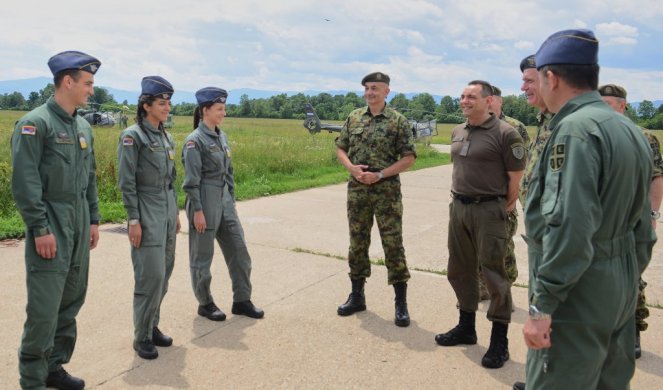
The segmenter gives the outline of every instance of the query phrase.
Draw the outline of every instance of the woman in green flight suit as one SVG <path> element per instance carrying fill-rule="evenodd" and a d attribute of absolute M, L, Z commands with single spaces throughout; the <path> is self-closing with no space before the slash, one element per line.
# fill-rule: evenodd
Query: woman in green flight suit
<path fill-rule="evenodd" d="M 176 234 L 180 229 L 175 186 L 175 147 L 172 137 L 164 128 L 163 124 L 167 119 L 171 106 L 170 99 L 174 91 L 171 84 L 160 76 L 143 77 L 141 85 L 142 90 L 138 103 L 136 123 L 122 132 L 118 147 L 119 185 L 122 192 L 124 205 L 128 215 L 128 229 L 135 280 L 134 295 L 134 349 L 141 358 L 152 359 L 159 357 L 155 346 L 167 347 L 172 345 L 172 339 L 159 331 L 160 306 L 168 287 L 168 282 L 174 266 Z"/>
<path fill-rule="evenodd" d="M 186 139 L 182 154 L 182 161 L 185 168 L 185 175 L 183 187 L 187 194 L 186 209 L 189 222 L 189 248 L 192 285 L 196 297 L 199 302 L 198 314 L 214 321 L 223 321 L 227 317 L 215 304 L 210 291 L 211 278 L 210 267 L 214 252 L 214 243 L 215 237 L 220 246 L 227 265 L 232 283 L 233 295 L 232 313 L 261 319 L 265 312 L 256 308 L 251 301 L 252 286 L 250 281 L 251 261 L 247 248 L 242 227 L 235 208 L 234 181 L 230 150 L 225 132 L 218 128 L 225 116 L 226 90 L 213 87 L 207 87 L 195 92 L 198 105 L 194 115 L 194 130 Z"/>

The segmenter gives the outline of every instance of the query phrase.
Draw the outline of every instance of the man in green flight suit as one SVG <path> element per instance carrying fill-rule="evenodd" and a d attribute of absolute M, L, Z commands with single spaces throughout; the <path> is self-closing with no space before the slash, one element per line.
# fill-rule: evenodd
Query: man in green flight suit
<path fill-rule="evenodd" d="M 402 242 L 402 217 L 403 209 L 399 173 L 414 165 L 416 153 L 411 130 L 406 117 L 386 105 L 385 100 L 389 93 L 390 77 L 382 72 L 374 72 L 365 76 L 362 80 L 367 107 L 357 109 L 350 113 L 336 141 L 338 159 L 351 175 L 348 185 L 347 209 L 350 237 L 350 245 L 348 258 L 352 291 L 346 302 L 338 307 L 337 315 L 346 316 L 366 309 L 364 291 L 364 282 L 371 272 L 368 254 L 374 215 L 378 225 L 385 255 L 385 263 L 388 269 L 388 283 L 393 286 L 395 293 L 395 325 L 403 327 L 409 326 L 410 320 L 406 300 L 407 282 L 410 278 Z"/>
<path fill-rule="evenodd" d="M 633 347 L 635 341 L 634 318 L 638 277 L 647 264 L 655 237 L 651 226 L 648 194 L 651 171 L 649 147 L 640 130 L 629 120 L 604 104 L 598 92 L 598 41 L 590 30 L 564 30 L 553 34 L 544 42 L 536 54 L 536 63 L 540 79 L 540 93 L 550 111 L 556 113 L 550 124 L 552 133 L 531 178 L 525 208 L 525 219 L 529 258 L 529 317 L 522 330 L 528 350 L 526 370 L 528 389 L 577 388 L 627 389 L 635 367 Z"/>
<path fill-rule="evenodd" d="M 26 319 L 19 353 L 20 384 L 22 388 L 42 388 L 49 386 L 61 389 L 82 389 L 85 385 L 84 380 L 69 375 L 62 366 L 70 361 L 77 337 L 75 318 L 84 302 L 87 288 L 90 250 L 96 247 L 99 236 L 98 230 L 99 216 L 92 131 L 87 121 L 77 114 L 76 108 L 87 104 L 87 98 L 93 95 L 94 75 L 101 64 L 96 58 L 77 51 L 64 51 L 49 58 L 48 65 L 54 77 L 55 93 L 45 104 L 28 113 L 17 122 L 12 137 L 12 190 L 16 204 L 26 225 L 25 255 L 27 295 Z"/>
<path fill-rule="evenodd" d="M 657 138 L 649 131 L 642 129 L 649 143 L 653 156 L 654 168 L 650 186 L 649 198 L 651 205 L 652 226 L 655 230 L 657 221 L 660 217 L 659 210 L 663 196 L 663 160 L 660 149 L 660 144 Z M 641 358 L 640 332 L 647 330 L 648 325 L 645 320 L 649 315 L 649 311 L 646 304 L 645 288 L 647 284 L 641 277 L 639 281 L 639 292 L 635 314 L 636 326 L 636 334 L 635 355 L 636 359 Z M 626 97 L 627 93 L 623 87 L 612 84 L 600 86 L 599 91 L 604 101 L 618 113 L 623 114 L 627 107 Z"/>

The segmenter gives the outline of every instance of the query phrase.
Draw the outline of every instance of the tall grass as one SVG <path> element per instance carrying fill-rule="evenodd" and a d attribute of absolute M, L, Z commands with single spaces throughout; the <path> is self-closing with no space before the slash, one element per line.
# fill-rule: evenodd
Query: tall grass
<path fill-rule="evenodd" d="M 312 136 L 303 128 L 301 120 L 255 119 L 248 118 L 226 118 L 222 126 L 229 138 L 237 188 L 235 194 L 238 200 L 242 200 L 342 182 L 347 179 L 348 174 L 336 160 L 334 140 L 337 134 L 325 132 Z M 98 191 L 103 222 L 124 220 L 126 216 L 121 200 L 121 194 L 117 187 L 117 163 L 116 152 L 118 139 L 121 129 L 117 128 L 94 128 Z M 23 235 L 24 227 L 15 207 L 10 188 L 11 171 L 9 142 L 15 121 L 25 112 L 0 111 L 0 166 L 0 239 Z M 178 175 L 176 185 L 179 190 L 178 206 L 183 207 L 185 195 L 181 188 L 184 174 L 180 156 L 184 139 L 192 130 L 192 117 L 174 117 L 174 127 L 170 130 L 175 140 L 177 151 L 176 167 Z M 415 169 L 448 163 L 448 157 L 422 145 L 417 145 L 418 156 Z"/>

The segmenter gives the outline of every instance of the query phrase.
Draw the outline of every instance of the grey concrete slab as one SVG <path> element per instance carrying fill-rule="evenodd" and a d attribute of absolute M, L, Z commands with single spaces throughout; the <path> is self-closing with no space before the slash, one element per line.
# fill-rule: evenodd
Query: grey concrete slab
<path fill-rule="evenodd" d="M 477 346 L 446 348 L 436 346 L 433 336 L 454 326 L 457 320 L 454 294 L 444 276 L 413 270 L 408 299 L 413 324 L 407 329 L 393 326 L 393 292 L 387 284 L 385 267 L 375 266 L 366 288 L 368 311 L 345 318 L 336 315 L 336 306 L 346 300 L 349 289 L 346 261 L 337 259 L 347 255 L 348 241 L 344 184 L 237 203 L 253 262 L 254 302 L 266 311 L 265 319 L 255 320 L 229 314 L 232 296 L 226 268 L 217 247 L 213 269 L 213 292 L 218 305 L 229 315 L 227 320 L 217 324 L 196 315 L 197 305 L 189 283 L 187 228 L 178 236 L 176 266 L 162 310 L 161 329 L 175 339 L 173 347 L 159 348 L 160 358 L 150 362 L 136 357 L 132 347 L 132 313 L 133 276 L 126 235 L 115 232 L 120 225 L 102 225 L 99 247 L 93 251 L 88 298 L 78 318 L 79 338 L 69 371 L 86 379 L 88 388 L 113 389 L 140 388 L 190 388 L 201 389 L 224 388 L 465 388 L 482 389 L 509 388 L 515 380 L 523 379 L 526 349 L 521 332 L 526 316 L 526 288 L 513 287 L 516 309 L 509 332 L 511 360 L 500 370 L 486 370 L 479 365 L 489 343 L 490 325 L 485 318 L 486 304 L 481 305 L 477 318 L 479 341 Z M 405 245 L 409 263 L 412 269 L 444 270 L 447 262 L 446 237 L 451 166 L 409 172 L 403 175 Z M 24 319 L 25 291 L 22 241 L 0 242 L 2 300 L 0 306 L 0 388 L 18 388 L 17 352 Z M 644 351 L 632 383 L 634 389 L 659 388 L 663 383 L 663 331 L 663 310 L 651 308 L 650 330 L 642 334 Z M 657 244 L 653 263 L 646 275 L 650 300 L 663 302 L 663 271 L 660 264 L 661 244 Z M 525 245 L 521 238 L 516 242 L 521 283 L 527 283 Z M 376 227 L 370 252 L 373 259 L 383 256 Z"/>

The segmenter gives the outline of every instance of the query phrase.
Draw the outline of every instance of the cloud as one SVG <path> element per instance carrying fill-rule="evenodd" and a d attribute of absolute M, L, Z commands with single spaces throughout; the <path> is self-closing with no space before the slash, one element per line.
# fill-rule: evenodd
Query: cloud
<path fill-rule="evenodd" d="M 446 0 L 338 0 L 327 2 L 308 0 L 219 2 L 215 0 L 198 0 L 194 3 L 172 0 L 119 0 L 91 4 L 86 0 L 61 0 L 57 2 L 38 0 L 21 0 L 6 8 L 0 16 L 2 29 L 21 33 L 0 35 L 0 79 L 49 76 L 46 60 L 57 51 L 73 49 L 85 51 L 100 58 L 103 64 L 95 83 L 121 89 L 137 90 L 143 75 L 160 73 L 182 91 L 194 91 L 204 85 L 219 85 L 227 89 L 250 88 L 286 91 L 307 90 L 359 90 L 358 82 L 364 74 L 379 69 L 391 74 L 397 91 L 457 95 L 468 80 L 479 78 L 490 80 L 501 86 L 504 93 L 519 93 L 520 75 L 518 64 L 522 58 L 534 52 L 545 38 L 555 31 L 568 28 L 594 26 L 601 43 L 601 65 L 618 69 L 629 69 L 636 73 L 658 68 L 663 61 L 657 39 L 662 29 L 663 7 L 657 6 L 659 0 L 641 0 L 637 7 L 622 0 L 558 0 L 552 3 L 523 0 L 466 1 Z M 645 90 L 661 96 L 663 81 L 654 77 L 655 85 Z"/>
<path fill-rule="evenodd" d="M 596 34 L 600 42 L 609 45 L 634 45 L 638 43 L 637 38 L 639 35 L 638 28 L 617 22 L 612 22 L 608 23 L 600 23 L 596 25 Z"/>

